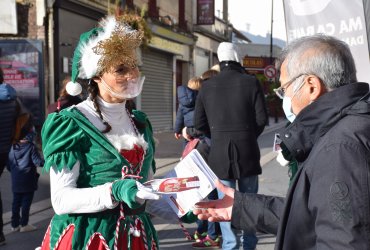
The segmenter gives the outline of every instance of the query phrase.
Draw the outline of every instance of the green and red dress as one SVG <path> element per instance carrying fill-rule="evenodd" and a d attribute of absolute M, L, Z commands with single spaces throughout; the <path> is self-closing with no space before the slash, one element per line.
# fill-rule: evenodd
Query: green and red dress
<path fill-rule="evenodd" d="M 93 188 L 122 179 L 122 175 L 134 174 L 140 165 L 139 179 L 125 179 L 125 200 L 112 209 L 107 209 L 99 212 L 58 214 L 54 215 L 47 230 L 41 249 L 55 249 L 59 250 L 72 249 L 87 249 L 91 250 L 112 249 L 158 249 L 158 243 L 157 234 L 149 216 L 145 211 L 145 206 L 135 201 L 135 197 L 137 192 L 136 181 L 145 182 L 150 172 L 155 172 L 154 151 L 155 149 L 151 126 L 145 114 L 139 111 L 133 111 L 134 118 L 147 125 L 137 132 L 148 142 L 144 153 L 137 145 L 131 150 L 132 154 L 124 150 L 120 152 L 112 144 L 76 107 L 49 115 L 42 129 L 43 151 L 45 159 L 44 170 L 49 171 L 52 167 L 60 172 L 63 168 L 72 169 L 78 161 L 80 168 L 77 183 L 77 188 Z M 135 159 L 142 164 L 132 164 L 128 160 L 135 161 Z"/>

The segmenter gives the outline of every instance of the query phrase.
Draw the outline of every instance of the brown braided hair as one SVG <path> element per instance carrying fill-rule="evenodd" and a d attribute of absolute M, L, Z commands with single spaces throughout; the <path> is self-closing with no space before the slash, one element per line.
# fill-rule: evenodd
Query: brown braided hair
<path fill-rule="evenodd" d="M 94 80 L 90 79 L 90 81 L 88 85 L 88 91 L 93 102 L 94 107 L 100 118 L 103 123 L 106 127 L 102 132 L 103 133 L 108 133 L 112 129 L 109 123 L 105 121 L 102 115 L 99 104 L 97 100 L 98 92 L 99 94 L 99 89 L 97 84 Z"/>

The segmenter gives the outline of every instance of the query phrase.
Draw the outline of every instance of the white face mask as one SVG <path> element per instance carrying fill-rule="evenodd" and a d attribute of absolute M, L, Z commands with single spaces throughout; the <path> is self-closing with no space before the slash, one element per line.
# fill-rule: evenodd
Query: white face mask
<path fill-rule="evenodd" d="M 284 96 L 283 101 L 283 110 L 287 119 L 292 123 L 295 120 L 296 116 L 292 111 L 292 109 L 291 98 L 287 96 Z"/>
<path fill-rule="evenodd" d="M 283 102 L 283 110 L 287 119 L 292 123 L 295 120 L 296 116 L 293 112 L 292 109 L 292 100 L 294 96 L 295 96 L 305 83 L 305 81 L 303 81 L 294 91 L 294 93 L 292 97 L 289 97 L 284 95 Z M 295 82 L 291 83 L 294 84 L 294 83 Z"/>
<path fill-rule="evenodd" d="M 110 94 L 113 97 L 121 99 L 131 99 L 137 97 L 141 93 L 143 85 L 145 78 L 145 76 L 141 77 L 140 77 L 133 79 L 128 80 L 126 89 L 120 93 L 117 92 L 111 89 L 111 87 L 101 78 L 102 85 Z"/>

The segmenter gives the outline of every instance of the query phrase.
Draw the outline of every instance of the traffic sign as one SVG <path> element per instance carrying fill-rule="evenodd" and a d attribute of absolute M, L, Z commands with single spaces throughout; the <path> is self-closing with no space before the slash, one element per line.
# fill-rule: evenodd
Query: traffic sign
<path fill-rule="evenodd" d="M 276 74 L 276 69 L 273 65 L 269 65 L 265 67 L 264 70 L 264 75 L 268 78 L 270 79 L 275 78 Z"/>

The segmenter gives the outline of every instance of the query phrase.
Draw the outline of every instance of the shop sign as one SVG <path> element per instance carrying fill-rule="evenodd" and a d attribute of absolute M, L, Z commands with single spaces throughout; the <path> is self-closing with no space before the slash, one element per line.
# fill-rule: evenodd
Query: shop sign
<path fill-rule="evenodd" d="M 153 37 L 152 37 L 150 42 L 150 46 L 155 48 L 170 52 L 171 53 L 183 56 L 184 61 L 189 59 L 188 52 L 188 46 L 173 42 L 156 36 L 155 36 Z"/>
<path fill-rule="evenodd" d="M 213 25 L 215 22 L 215 7 L 214 0 L 197 0 L 197 25 Z"/>
<path fill-rule="evenodd" d="M 265 66 L 265 62 L 264 58 L 258 57 L 244 57 L 243 62 L 243 67 L 248 68 L 264 68 Z"/>

